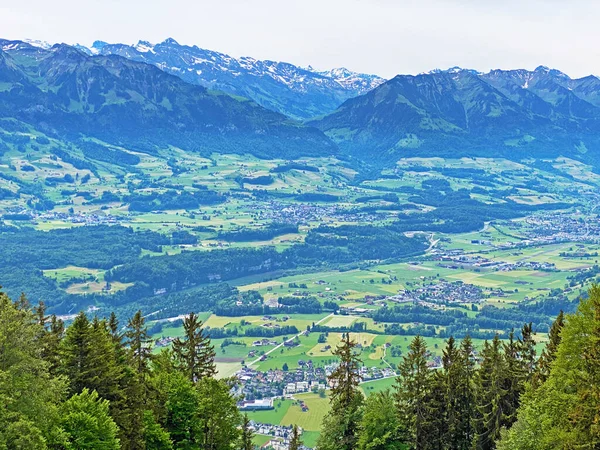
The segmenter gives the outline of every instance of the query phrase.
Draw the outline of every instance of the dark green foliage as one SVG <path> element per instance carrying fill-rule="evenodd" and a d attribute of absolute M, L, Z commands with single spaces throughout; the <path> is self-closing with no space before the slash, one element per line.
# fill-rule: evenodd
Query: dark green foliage
<path fill-rule="evenodd" d="M 63 335 L 63 324 L 53 316 L 48 320 L 43 303 L 31 311 L 27 300 L 23 295 L 14 304 L 4 293 L 0 294 L 0 427 L 0 447 L 43 450 L 48 448 L 124 450 L 221 449 L 233 448 L 240 440 L 239 426 L 242 422 L 229 383 L 211 378 L 215 367 L 209 364 L 202 374 L 191 379 L 188 370 L 180 364 L 180 358 L 168 349 L 151 358 L 148 336 L 143 317 L 139 311 L 129 321 L 123 335 L 115 315 L 107 321 L 87 318 L 83 313 L 79 314 Z M 204 339 L 195 355 L 207 355 L 206 349 L 213 349 L 209 341 Z M 197 343 L 200 333 L 190 333 Z M 55 372 L 49 370 L 55 364 Z"/>
<path fill-rule="evenodd" d="M 147 375 L 149 368 L 149 363 L 151 359 L 151 344 L 152 340 L 147 331 L 145 324 L 145 320 L 139 309 L 134 316 L 128 323 L 124 338 L 129 351 L 129 356 L 133 364 L 132 365 L 138 376 L 142 378 Z"/>
<path fill-rule="evenodd" d="M 578 393 L 579 403 L 575 409 L 570 415 L 574 428 L 584 434 L 588 435 L 588 442 L 590 442 L 590 448 L 600 448 L 600 288 L 597 284 L 591 288 L 589 301 L 593 310 L 593 318 L 589 332 L 588 340 L 582 350 L 583 364 L 583 373 L 581 377 L 582 384 Z"/>
<path fill-rule="evenodd" d="M 13 303 L 5 293 L 0 292 L 0 448 L 44 449 L 51 445 L 60 445 L 64 440 L 57 423 L 59 413 L 57 408 L 64 392 L 64 380 L 51 376 L 48 363 L 42 359 L 43 347 L 39 341 L 43 334 L 43 330 L 35 316 L 29 309 L 29 304 L 23 295 L 18 302 Z"/>
<path fill-rule="evenodd" d="M 275 173 L 281 173 L 293 170 L 305 171 L 318 173 L 319 171 L 318 167 L 311 166 L 307 164 L 292 162 L 285 164 L 273 168 L 269 171 Z"/>
<path fill-rule="evenodd" d="M 364 226 L 350 226 L 344 225 L 336 227 L 321 226 L 309 232 L 305 239 L 308 248 L 316 251 L 319 247 L 322 252 L 329 250 L 340 252 L 339 258 L 344 258 L 349 261 L 396 258 L 410 256 L 424 251 L 425 244 L 422 240 L 408 238 L 403 234 L 386 227 Z M 299 250 L 303 247 L 298 246 Z"/>
<path fill-rule="evenodd" d="M 214 347 L 210 344 L 210 340 L 204 333 L 202 326 L 202 322 L 195 313 L 190 313 L 184 320 L 183 324 L 184 330 L 184 334 L 183 338 L 178 338 L 173 341 L 173 352 L 181 370 L 187 375 L 190 381 L 197 382 L 206 377 L 211 377 L 216 374 L 216 367 L 214 363 L 215 352 Z"/>
<path fill-rule="evenodd" d="M 281 253 L 272 248 L 248 249 L 232 249 L 209 252 L 183 252 L 177 255 L 146 258 L 122 265 L 110 271 L 105 277 L 107 281 L 144 282 L 155 289 L 166 288 L 178 290 L 192 285 L 191 279 L 196 283 L 207 283 L 217 281 L 225 281 L 253 274 L 269 272 L 276 270 L 327 263 L 346 263 L 369 259 L 397 258 L 422 253 L 428 246 L 422 238 L 406 238 L 403 233 L 392 232 L 380 227 L 368 226 L 359 227 L 343 226 L 336 228 L 321 227 L 310 232 L 306 239 L 306 243 L 292 246 Z"/>
<path fill-rule="evenodd" d="M 264 186 L 273 184 L 274 180 L 273 176 L 267 175 L 261 175 L 263 176 L 251 177 L 241 177 L 237 180 L 241 185 L 246 184 L 256 185 L 260 185 Z"/>
<path fill-rule="evenodd" d="M 229 231 L 225 232 L 221 231 L 217 234 L 217 238 L 220 239 L 232 242 L 257 241 L 269 240 L 280 235 L 298 232 L 298 225 L 279 223 L 270 223 L 267 227 L 259 229 L 243 228 L 233 231 Z"/>
<path fill-rule="evenodd" d="M 241 416 L 237 407 L 236 400 L 230 393 L 231 386 L 224 380 L 217 380 L 208 376 L 206 376 L 197 383 L 198 394 L 201 400 L 197 406 L 202 435 L 201 448 L 209 450 L 218 450 L 230 448 L 231 445 L 239 441 L 240 430 L 237 428 L 241 421 Z"/>
<path fill-rule="evenodd" d="M 129 208 L 130 211 L 143 212 L 166 210 L 189 209 L 195 209 L 203 205 L 213 205 L 223 203 L 226 199 L 226 197 L 213 191 L 205 190 L 200 190 L 192 192 L 186 191 L 168 190 L 162 193 L 155 192 L 148 194 L 132 194 L 124 200 L 130 203 Z"/>
<path fill-rule="evenodd" d="M 62 148 L 54 146 L 49 150 L 52 154 L 58 157 L 64 162 L 72 165 L 76 168 L 82 170 L 86 169 L 91 171 L 92 173 L 97 174 L 97 168 L 91 163 L 83 159 L 73 155 L 69 152 Z M 85 182 L 89 181 L 89 173 L 87 176 L 88 177 L 87 181 L 82 180 L 82 184 L 85 184 Z"/>
<path fill-rule="evenodd" d="M 446 422 L 444 435 L 442 440 L 449 450 L 465 450 L 469 448 L 472 440 L 471 425 L 473 402 L 473 379 L 474 365 L 471 342 L 469 337 L 465 338 L 458 348 L 455 339 L 450 337 L 443 352 L 442 361 L 443 365 L 441 374 L 442 380 L 442 389 L 444 393 L 444 405 L 443 409 Z"/>
<path fill-rule="evenodd" d="M 164 244 L 196 242 L 196 237 L 184 231 L 169 238 L 158 233 L 148 232 L 135 232 L 128 228 L 116 226 L 95 226 L 41 232 L 30 229 L 3 228 L 0 238 L 0 277 L 13 296 L 26 289 L 35 301 L 45 299 L 51 312 L 61 313 L 107 300 L 98 294 L 72 295 L 65 293 L 53 279 L 42 274 L 41 270 L 60 268 L 70 265 L 93 268 L 110 269 L 104 277 L 107 282 L 118 281 L 136 283 L 131 288 L 111 295 L 111 305 L 119 308 L 119 314 L 133 315 L 140 306 L 145 313 L 160 309 L 160 315 L 178 315 L 195 307 L 195 285 L 225 281 L 249 275 L 324 264 L 343 264 L 368 259 L 398 258 L 423 252 L 427 245 L 421 238 L 407 238 L 402 234 L 375 227 L 342 227 L 338 230 L 327 228 L 311 231 L 306 243 L 294 245 L 280 253 L 272 248 L 219 250 L 208 252 L 185 252 L 175 255 L 139 259 L 142 249 L 161 251 Z M 257 239 L 297 230 L 295 225 L 274 225 L 265 236 L 261 230 Z M 202 308 L 207 311 L 217 303 L 211 295 L 203 296 Z M 168 291 L 166 296 L 154 297 L 155 292 L 164 289 Z M 227 303 L 222 303 L 221 310 L 226 315 Z M 228 235 L 227 238 L 237 239 L 238 235 Z M 307 311 L 319 310 L 307 306 Z M 294 310 L 305 307 L 299 304 Z M 245 314 L 263 313 L 249 311 Z"/>
<path fill-rule="evenodd" d="M 431 200 L 422 197 L 414 198 L 414 200 L 436 205 L 437 208 L 422 214 L 411 214 L 401 213 L 397 216 L 400 220 L 389 227 L 397 232 L 414 230 L 453 233 L 472 231 L 481 229 L 486 221 L 497 219 L 508 219 L 526 216 L 533 210 L 556 209 L 564 209 L 573 206 L 563 203 L 555 203 L 531 206 L 519 204 L 509 200 L 501 204 L 486 204 L 469 198 L 468 192 L 456 193 L 450 196 L 445 196 L 437 192 L 429 192 Z"/>
<path fill-rule="evenodd" d="M 340 197 L 331 194 L 317 193 L 304 193 L 298 195 L 295 197 L 297 201 L 308 202 L 336 202 L 340 200 Z"/>
<path fill-rule="evenodd" d="M 79 140 L 76 145 L 81 149 L 84 155 L 88 158 L 117 165 L 127 166 L 139 164 L 140 160 L 139 156 L 119 150 L 115 148 L 111 148 L 89 141 Z"/>
<path fill-rule="evenodd" d="M 244 414 L 242 421 L 239 450 L 253 450 L 255 446 L 254 447 L 253 441 L 254 433 L 250 425 L 250 420 L 247 414 Z M 290 441 L 290 450 L 292 450 L 292 444 Z M 294 428 L 297 434 L 297 427 L 295 426 Z M 298 450 L 298 448 L 294 449 Z"/>
<path fill-rule="evenodd" d="M 426 434 L 428 426 L 428 405 L 426 400 L 431 394 L 431 379 L 433 375 L 427 364 L 427 350 L 425 342 L 421 337 L 417 335 L 410 344 L 408 353 L 398 366 L 399 375 L 396 381 L 396 403 L 401 425 L 405 433 L 406 442 L 416 449 L 424 449 L 428 438 Z"/>
<path fill-rule="evenodd" d="M 303 444 L 299 434 L 298 426 L 294 425 L 292 428 L 292 433 L 290 438 L 290 442 L 288 448 L 290 450 L 300 450 Z M 244 448 L 244 450 L 249 450 L 245 448 Z"/>
<path fill-rule="evenodd" d="M 61 363 L 60 371 L 69 381 L 69 393 L 74 394 L 80 394 L 85 389 L 92 391 L 97 391 L 102 398 L 110 402 L 111 415 L 123 432 L 127 420 L 124 408 L 125 396 L 126 368 L 121 358 L 121 345 L 115 341 L 107 322 L 96 318 L 90 322 L 84 314 L 80 313 L 67 330 L 60 347 Z"/>
<path fill-rule="evenodd" d="M 187 231 L 183 230 L 181 231 L 173 231 L 171 238 L 171 243 L 175 245 L 186 244 L 194 244 L 198 243 L 198 238 L 194 235 Z"/>
<path fill-rule="evenodd" d="M 490 450 L 495 448 L 495 441 L 499 438 L 502 427 L 509 425 L 514 412 L 514 407 L 510 383 L 513 382 L 508 373 L 507 360 L 503 356 L 501 350 L 502 345 L 497 335 L 490 345 L 487 340 L 481 353 L 482 361 L 476 379 L 476 407 L 474 417 L 474 429 L 475 433 L 473 445 L 476 450 Z M 508 359 L 512 360 L 510 355 Z"/>
<path fill-rule="evenodd" d="M 527 388 L 518 411 L 517 420 L 511 428 L 504 431 L 498 445 L 500 450 L 574 449 L 579 448 L 596 449 L 600 443 L 600 435 L 598 425 L 600 418 L 599 370 L 600 366 L 600 358 L 598 358 L 600 321 L 600 290 L 595 284 L 590 290 L 588 299 L 582 300 L 576 312 L 565 317 L 560 316 L 555 323 L 547 353 L 543 353 L 539 364 L 541 376 L 534 379 L 533 386 Z"/>
<path fill-rule="evenodd" d="M 521 326 L 524 313 L 536 323 L 536 330 L 543 332 L 551 327 L 551 319 L 546 311 L 554 311 L 554 306 L 552 300 L 546 301 L 542 300 L 534 305 L 518 305 L 514 308 L 500 308 L 489 305 L 481 307 L 477 316 L 469 318 L 465 312 L 458 310 L 451 310 L 443 311 L 419 305 L 377 309 L 370 315 L 375 320 L 386 323 L 385 330 L 386 334 L 412 335 L 419 334 L 426 336 L 448 337 L 452 336 L 463 337 L 469 335 L 475 338 L 492 339 L 496 333 L 507 338 L 506 330 Z M 530 365 L 533 351 L 531 338 L 527 338 Z M 396 324 L 403 324 L 409 322 L 418 322 L 424 325 L 404 327 Z M 444 329 L 437 330 L 433 325 L 444 325 Z M 529 336 L 533 335 L 533 324 L 529 329 Z"/>
<path fill-rule="evenodd" d="M 372 196 L 357 197 L 355 200 L 356 203 L 365 203 L 373 201 L 381 200 L 394 203 L 398 203 L 399 201 L 398 195 L 393 193 L 389 193 L 387 194 Z"/>
<path fill-rule="evenodd" d="M 0 188 L 0 200 L 4 200 L 18 197 L 18 194 L 8 189 L 4 188 Z"/>
<path fill-rule="evenodd" d="M 130 228 L 115 226 L 97 226 L 93 227 L 81 227 L 43 232 L 27 229 L 0 232 L 0 277 L 9 294 L 14 296 L 24 291 L 30 292 L 31 298 L 35 301 L 43 300 L 56 311 L 61 303 L 65 301 L 64 309 L 70 309 L 78 296 L 70 296 L 59 290 L 54 280 L 43 276 L 40 270 L 60 268 L 71 265 L 93 268 L 109 268 L 138 258 L 143 248 L 151 250 L 159 250 L 163 244 L 169 244 L 169 239 L 157 233 L 149 232 L 135 233 Z M 85 305 L 80 303 L 77 307 Z"/>
<path fill-rule="evenodd" d="M 552 325 L 549 332 L 549 339 L 542 353 L 538 362 L 537 371 L 534 375 L 533 384 L 534 386 L 538 386 L 546 381 L 550 373 L 552 362 L 555 360 L 557 351 L 561 341 L 561 332 L 565 324 L 565 316 L 562 310 L 561 310 Z"/>
<path fill-rule="evenodd" d="M 351 450 L 355 449 L 358 441 L 359 425 L 361 418 L 361 406 L 363 402 L 363 396 L 358 387 L 361 378 L 358 372 L 360 365 L 360 360 L 355 351 L 357 344 L 351 340 L 350 333 L 345 333 L 340 344 L 333 353 L 339 360 L 339 365 L 328 378 L 332 386 L 330 397 L 331 409 L 324 420 L 320 437 L 317 445 L 319 449 L 328 450 Z"/>

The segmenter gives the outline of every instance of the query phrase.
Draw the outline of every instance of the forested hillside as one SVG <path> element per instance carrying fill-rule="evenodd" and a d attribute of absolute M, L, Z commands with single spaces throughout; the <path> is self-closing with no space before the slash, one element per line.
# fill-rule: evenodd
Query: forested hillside
<path fill-rule="evenodd" d="M 158 354 L 152 352 L 151 341 L 141 314 L 136 314 L 125 324 L 119 324 L 113 315 L 108 321 L 87 317 L 81 312 L 67 329 L 59 318 L 46 316 L 43 304 L 38 305 L 33 312 L 24 296 L 14 303 L 4 293 L 0 293 L 0 434 L 0 448 L 41 450 L 46 449 L 204 449 L 251 448 L 248 443 L 252 437 L 247 428 L 242 427 L 243 419 L 236 406 L 236 399 L 230 394 L 231 380 L 214 379 L 214 349 L 202 332 L 201 323 L 193 313 L 185 321 L 186 335 L 173 343 L 173 350 L 165 350 Z"/>
<path fill-rule="evenodd" d="M 252 99 L 264 107 L 298 119 L 305 119 L 328 113 L 334 110 L 345 100 L 365 92 L 383 82 L 382 78 L 376 76 L 357 73 L 341 68 L 325 71 L 317 71 L 311 68 L 303 68 L 284 62 L 258 60 L 251 57 L 235 58 L 229 55 L 193 46 L 183 45 L 170 38 L 156 44 L 141 41 L 134 45 L 97 41 L 89 48 L 78 46 L 82 51 L 90 54 L 117 55 L 133 60 L 154 65 L 190 83 L 199 85 Z"/>
<path fill-rule="evenodd" d="M 81 312 L 67 328 L 57 316 L 46 316 L 43 303 L 32 310 L 24 295 L 14 303 L 5 293 L 0 294 L 0 396 L 4 403 L 0 420 L 0 445 L 9 449 L 135 449 L 251 449 L 253 435 L 248 419 L 241 416 L 230 391 L 235 380 L 215 380 L 215 351 L 197 315 L 192 313 L 185 318 L 183 336 L 174 340 L 172 348 L 153 353 L 144 318 L 138 311 L 123 327 L 113 314 L 108 320 L 89 318 Z M 441 368 L 433 370 L 428 366 L 426 342 L 417 335 L 397 368 L 399 373 L 392 391 L 384 390 L 366 398 L 358 388 L 361 378 L 358 345 L 347 332 L 335 352 L 338 367 L 329 375 L 331 409 L 325 418 L 317 447 L 325 450 L 382 449 L 490 449 L 519 450 L 569 448 L 596 448 L 600 440 L 598 425 L 600 418 L 600 287 L 594 285 L 576 313 L 556 318 L 544 350 L 537 356 L 531 326 L 525 324 L 518 335 L 513 333 L 504 343 L 497 336 L 477 352 L 468 336 L 459 343 L 451 337 L 444 348 Z M 298 449 L 302 442 L 299 430 L 295 426 L 290 436 L 290 448 Z"/>
<path fill-rule="evenodd" d="M 428 348 L 422 337 L 415 337 L 398 367 L 399 375 L 392 390 L 384 390 L 365 398 L 359 388 L 358 369 L 361 363 L 356 351 L 357 344 L 347 336 L 336 352 L 341 364 L 329 379 L 333 381 L 331 409 L 324 422 L 318 448 L 330 450 L 350 449 L 423 449 L 534 450 L 578 448 L 597 448 L 600 442 L 600 379 L 600 287 L 593 286 L 588 300 L 582 301 L 577 312 L 566 316 L 561 312 L 552 326 L 546 348 L 537 356 L 531 325 L 524 325 L 519 335 L 512 333 L 507 341 L 501 342 L 498 337 L 486 342 L 480 352 L 475 351 L 470 338 L 466 337 L 460 343 L 449 337 L 443 352 L 441 368 L 432 370 L 427 363 Z"/>

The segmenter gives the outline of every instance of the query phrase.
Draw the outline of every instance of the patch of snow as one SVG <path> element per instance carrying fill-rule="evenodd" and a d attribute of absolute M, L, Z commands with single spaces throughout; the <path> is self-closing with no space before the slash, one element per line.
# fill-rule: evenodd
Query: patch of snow
<path fill-rule="evenodd" d="M 11 50 L 18 48 L 19 44 L 17 43 L 15 43 L 11 44 L 3 45 L 2 50 L 6 51 Z"/>
<path fill-rule="evenodd" d="M 140 41 L 132 48 L 135 48 L 138 52 L 143 53 L 157 53 L 154 51 L 154 47 L 150 42 L 146 41 Z"/>
<path fill-rule="evenodd" d="M 196 57 L 192 57 L 192 63 L 195 64 L 211 63 L 212 62 L 205 59 Z"/>
<path fill-rule="evenodd" d="M 23 42 L 25 42 L 32 46 L 37 47 L 44 49 L 49 49 L 53 46 L 52 45 L 46 41 L 37 40 L 31 39 L 24 39 Z"/>

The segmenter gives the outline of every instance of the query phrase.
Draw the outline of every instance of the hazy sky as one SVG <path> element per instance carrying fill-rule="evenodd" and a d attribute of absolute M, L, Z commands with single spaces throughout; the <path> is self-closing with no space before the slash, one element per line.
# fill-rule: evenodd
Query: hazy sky
<path fill-rule="evenodd" d="M 0 37 L 15 39 L 31 38 L 57 42 L 90 44 L 96 39 L 111 42 L 136 43 L 139 39 L 157 43 L 170 36 L 181 43 L 219 51 L 233 55 L 285 61 L 304 66 L 309 65 L 322 69 L 342 66 L 355 70 L 390 77 L 399 73 L 417 73 L 435 68 L 458 66 L 483 70 L 494 68 L 533 68 L 544 65 L 559 69 L 572 76 L 600 75 L 600 3 L 596 0 L 268 0 L 101 0 L 22 0 L 0 2 Z"/>

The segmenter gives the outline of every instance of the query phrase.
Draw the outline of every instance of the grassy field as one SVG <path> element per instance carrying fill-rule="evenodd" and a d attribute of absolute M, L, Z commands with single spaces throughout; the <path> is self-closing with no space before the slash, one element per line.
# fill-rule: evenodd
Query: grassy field
<path fill-rule="evenodd" d="M 395 383 L 395 378 L 385 378 L 361 383 L 360 388 L 365 395 L 370 395 L 388 389 L 392 389 Z"/>
<path fill-rule="evenodd" d="M 280 424 L 287 425 L 296 424 L 306 430 L 311 431 L 319 431 L 323 418 L 327 413 L 329 409 L 329 399 L 326 397 L 320 397 L 319 394 L 308 393 L 306 394 L 296 394 L 294 397 L 296 400 L 288 409 L 282 418 Z M 308 411 L 303 412 L 299 404 L 300 400 L 308 407 Z"/>
<path fill-rule="evenodd" d="M 286 425 L 281 420 L 286 416 L 288 411 L 292 405 L 294 401 L 286 399 L 286 400 L 279 399 L 274 402 L 274 410 L 256 411 L 248 411 L 248 415 L 250 419 L 259 422 L 263 423 L 267 423 L 279 425 Z"/>
<path fill-rule="evenodd" d="M 261 447 L 271 440 L 271 436 L 256 434 L 253 439 L 253 442 L 255 446 Z"/>
<path fill-rule="evenodd" d="M 53 269 L 48 269 L 43 271 L 44 276 L 55 279 L 58 283 L 68 281 L 73 278 L 88 277 L 92 277 L 100 279 L 103 279 L 103 271 L 96 269 L 92 269 L 83 267 L 79 267 L 70 265 L 63 268 Z"/>
<path fill-rule="evenodd" d="M 543 166 L 529 160 L 511 161 L 501 158 L 403 158 L 371 179 L 354 180 L 358 172 L 334 157 L 302 158 L 294 162 L 316 167 L 316 171 L 294 169 L 279 173 L 271 170 L 289 162 L 283 159 L 264 160 L 248 155 L 192 153 L 172 146 L 149 155 L 122 149 L 141 158 L 134 170 L 106 162 L 88 160 L 75 148 L 77 156 L 94 165 L 96 170 L 79 169 L 51 154 L 47 148 L 26 144 L 22 152 L 11 145 L 0 157 L 0 187 L 16 193 L 24 189 L 13 177 L 39 189 L 55 206 L 49 211 L 40 211 L 35 220 L 23 225 L 15 221 L 6 222 L 47 231 L 83 225 L 69 218 L 75 215 L 118 218 L 115 222 L 138 231 L 149 230 L 169 236 L 175 231 L 187 230 L 199 239 L 197 244 L 173 245 L 166 243 L 157 251 L 142 250 L 140 256 L 175 255 L 184 251 L 206 252 L 219 249 L 273 246 L 279 251 L 304 241 L 310 230 L 324 224 L 381 224 L 395 221 L 405 205 L 416 201 L 410 189 L 419 189 L 433 181 L 446 181 L 451 190 L 470 189 L 471 199 L 492 205 L 508 201 L 531 206 L 563 202 L 574 206 L 573 218 L 587 219 L 596 195 L 600 179 L 590 166 L 564 157 L 545 161 Z M 505 308 L 546 295 L 553 289 L 564 289 L 573 274 L 597 264 L 600 257 L 590 255 L 600 252 L 600 245 L 565 243 L 506 249 L 501 246 L 525 241 L 532 229 L 527 217 L 510 220 L 495 220 L 474 231 L 463 233 L 426 233 L 432 244 L 429 254 L 390 264 L 378 260 L 335 266 L 303 267 L 254 275 L 229 281 L 241 291 L 257 290 L 268 302 L 283 296 L 314 296 L 321 301 L 331 300 L 341 307 L 371 310 L 396 304 L 380 298 L 442 281 L 461 282 L 481 287 L 485 298 L 481 304 Z M 351 334 L 360 345 L 361 359 L 369 367 L 397 367 L 414 336 L 383 335 L 385 325 L 370 318 L 336 314 L 321 324 L 328 328 L 348 327 L 358 322 L 366 323 L 366 332 Z M 341 340 L 341 333 L 331 330 L 323 340 L 317 332 L 299 338 L 299 346 L 278 348 L 252 367 L 265 371 L 286 365 L 293 371 L 301 360 L 312 360 L 315 365 L 325 365 L 334 361 L 333 351 Z M 127 197 L 134 193 L 152 194 L 167 191 L 192 191 L 203 187 L 225 195 L 223 203 L 186 209 L 130 212 Z M 328 401 L 312 393 L 296 397 L 306 402 L 310 412 L 305 413 L 291 400 L 279 401 L 274 411 L 250 413 L 254 420 L 283 424 L 297 423 L 306 430 L 305 443 L 314 444 Z M 103 270 L 65 265 L 43 271 L 44 276 L 70 294 L 115 293 L 133 285 L 113 282 L 107 291 Z M 219 376 L 229 377 L 242 367 L 282 343 L 290 335 L 273 337 L 269 346 L 253 346 L 254 337 L 233 337 L 235 345 L 225 345 L 225 339 L 213 339 Z M 200 314 L 206 327 L 236 329 L 241 334 L 250 327 L 292 325 L 300 332 L 330 314 L 295 314 L 284 321 L 284 313 L 273 316 L 223 317 L 206 312 Z M 260 229 L 274 222 L 288 219 L 300 225 L 298 232 L 259 241 L 230 242 L 218 237 L 218 232 L 245 228 Z M 476 267 L 445 268 L 435 252 L 444 251 L 488 259 L 499 264 L 521 264 L 514 270 L 489 270 Z M 28 207 L 29 194 L 0 200 L 0 214 Z M 338 202 L 300 202 L 295 196 L 308 193 L 339 195 Z M 393 386 L 393 378 L 362 383 L 361 389 L 368 395 Z M 446 339 L 427 337 L 425 341 L 432 356 L 441 356 Z M 154 337 L 181 337 L 183 328 L 165 325 Z M 73 183 L 44 183 L 48 177 L 73 176 Z M 241 179 L 272 176 L 271 184 L 257 185 Z M 526 264 L 553 263 L 555 270 L 529 269 Z M 451 169 L 478 169 L 482 177 L 470 176 Z M 425 202 L 410 212 L 417 214 L 435 209 Z M 104 203 L 98 201 L 105 192 L 121 196 Z M 172 160 L 186 170 L 174 170 Z M 482 348 L 482 340 L 474 340 L 475 348 Z M 477 311 L 461 309 L 475 318 Z M 256 438 L 259 444 L 267 441 L 265 436 Z M 511 194 L 494 194 L 509 189 Z"/>

